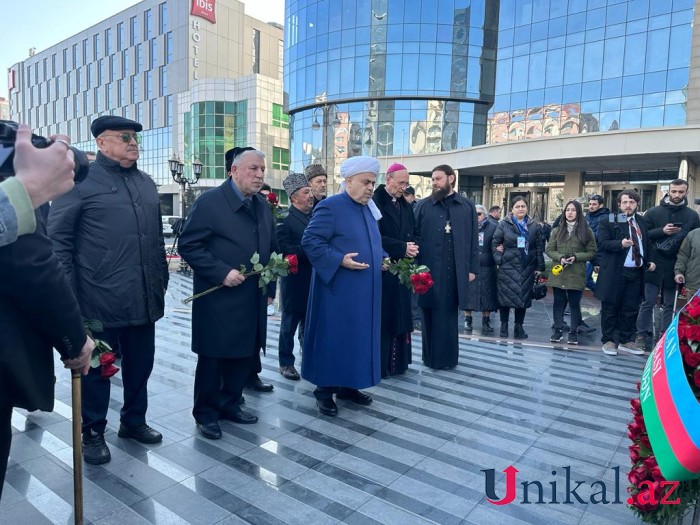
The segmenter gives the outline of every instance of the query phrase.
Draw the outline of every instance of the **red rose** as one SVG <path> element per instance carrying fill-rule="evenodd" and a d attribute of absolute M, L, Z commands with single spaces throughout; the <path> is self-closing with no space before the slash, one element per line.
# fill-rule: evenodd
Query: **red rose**
<path fill-rule="evenodd" d="M 695 386 L 700 387 L 700 370 L 698 370 L 696 369 L 694 373 L 694 380 Z"/>
<path fill-rule="evenodd" d="M 635 423 L 637 423 L 643 431 L 644 432 L 646 432 L 646 428 L 642 414 L 640 413 L 635 415 L 634 418 Z"/>
<path fill-rule="evenodd" d="M 635 422 L 631 422 L 628 426 L 628 436 L 630 440 L 635 441 L 643 434 L 644 430 Z"/>
<path fill-rule="evenodd" d="M 700 298 L 694 297 L 686 307 L 686 313 L 692 318 L 696 319 L 700 317 Z"/>
<path fill-rule="evenodd" d="M 629 447 L 630 455 L 631 462 L 634 464 L 641 460 L 642 460 L 642 458 L 640 454 L 640 448 L 638 444 L 634 444 Z"/>
<path fill-rule="evenodd" d="M 272 192 L 269 192 L 266 197 L 268 202 L 273 205 L 276 206 L 280 203 L 276 194 Z"/>
<path fill-rule="evenodd" d="M 692 352 L 688 353 L 683 356 L 685 363 L 692 368 L 697 368 L 700 364 L 700 353 Z"/>
<path fill-rule="evenodd" d="M 642 434 L 639 438 L 639 442 L 641 446 L 645 447 L 647 449 L 651 449 L 651 445 L 647 434 Z"/>
<path fill-rule="evenodd" d="M 410 280 L 412 284 L 415 293 L 421 295 L 426 293 L 432 287 L 434 283 L 432 277 L 429 272 L 421 272 L 423 273 L 414 274 L 410 276 Z"/>
<path fill-rule="evenodd" d="M 686 337 L 688 340 L 695 341 L 700 341 L 700 325 L 695 324 L 689 326 L 685 331 Z"/>
<path fill-rule="evenodd" d="M 288 272 L 293 275 L 298 273 L 298 260 L 297 255 L 293 254 L 292 254 L 285 256 L 285 258 L 289 265 Z"/>
<path fill-rule="evenodd" d="M 692 348 L 685 341 L 681 341 L 679 345 L 681 354 L 684 357 L 689 354 L 693 352 Z"/>
<path fill-rule="evenodd" d="M 642 466 L 632 469 L 628 474 L 628 480 L 634 487 L 638 487 L 640 483 L 648 478 L 648 473 L 646 469 Z"/>
<path fill-rule="evenodd" d="M 654 469 L 654 468 L 659 466 L 658 465 L 657 460 L 656 460 L 654 455 L 649 455 L 651 456 L 646 457 L 643 462 L 646 469 L 650 471 Z"/>
<path fill-rule="evenodd" d="M 655 482 L 656 481 L 663 481 L 665 480 L 658 465 L 657 465 L 650 469 L 649 470 L 649 474 Z"/>
<path fill-rule="evenodd" d="M 636 494 L 633 499 L 633 505 L 639 509 L 642 513 L 648 513 L 656 509 L 659 505 L 658 501 L 650 488 L 645 487 Z M 653 499 L 658 503 L 650 503 Z"/>
<path fill-rule="evenodd" d="M 119 370 L 119 368 L 114 366 L 113 364 L 109 364 L 107 365 L 103 365 L 101 368 L 101 377 L 104 379 L 108 379 L 115 375 Z"/>
<path fill-rule="evenodd" d="M 630 404 L 632 411 L 632 413 L 636 415 L 641 413 L 641 406 L 640 399 L 638 398 L 634 398 L 630 400 Z"/>
<path fill-rule="evenodd" d="M 105 352 L 100 355 L 99 360 L 100 365 L 104 366 L 108 365 L 112 365 L 116 361 L 116 357 L 114 353 L 110 352 Z"/>
<path fill-rule="evenodd" d="M 641 383 L 642 382 L 638 381 L 636 383 L 636 388 L 639 393 L 641 389 Z"/>

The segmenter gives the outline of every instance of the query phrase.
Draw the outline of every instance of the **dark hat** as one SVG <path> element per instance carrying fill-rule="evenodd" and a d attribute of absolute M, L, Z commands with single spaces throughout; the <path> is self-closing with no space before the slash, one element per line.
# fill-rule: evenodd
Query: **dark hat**
<path fill-rule="evenodd" d="M 143 128 L 141 124 L 132 120 L 123 117 L 110 115 L 105 115 L 93 120 L 91 124 L 91 133 L 96 138 L 103 132 L 107 130 L 117 130 L 132 129 L 136 132 L 141 132 Z"/>
<path fill-rule="evenodd" d="M 327 177 L 327 173 L 325 169 L 322 165 L 318 164 L 311 164 L 306 167 L 304 173 L 308 181 L 312 180 L 314 177 L 323 176 Z"/>
<path fill-rule="evenodd" d="M 300 173 L 291 173 L 284 179 L 282 183 L 285 190 L 289 198 L 297 191 L 305 187 L 310 187 L 307 179 L 305 175 Z"/>
<path fill-rule="evenodd" d="M 596 201 L 600 203 L 600 204 L 604 204 L 604 199 L 602 196 L 598 195 L 593 195 L 588 198 L 589 202 L 592 201 Z"/>
<path fill-rule="evenodd" d="M 228 173 L 231 169 L 234 159 L 246 151 L 253 151 L 256 149 L 252 147 L 235 147 L 225 152 L 225 160 L 226 172 Z"/>
<path fill-rule="evenodd" d="M 404 190 L 404 194 L 416 195 L 415 194 L 415 190 L 413 187 L 409 186 Z"/>

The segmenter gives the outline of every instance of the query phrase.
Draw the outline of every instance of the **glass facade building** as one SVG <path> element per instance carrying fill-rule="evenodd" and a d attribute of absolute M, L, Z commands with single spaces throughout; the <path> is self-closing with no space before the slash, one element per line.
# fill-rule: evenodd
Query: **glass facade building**
<path fill-rule="evenodd" d="M 681 125 L 685 124 L 694 8 L 694 0 L 500 0 L 495 102 L 489 115 L 487 143 L 494 143 L 554 135 Z"/>
<path fill-rule="evenodd" d="M 338 164 L 349 156 L 364 154 L 377 156 L 419 154 L 454 150 L 485 143 L 488 111 L 494 99 L 498 4 L 487 0 L 442 0 L 438 1 L 398 0 L 289 0 L 286 5 L 284 86 L 287 93 L 292 145 L 292 170 L 299 171 L 309 163 L 320 162 L 336 173 Z"/>
<path fill-rule="evenodd" d="M 333 173 L 345 157 L 362 154 L 396 159 L 411 155 L 432 155 L 484 145 L 551 136 L 686 125 L 688 100 L 695 1 L 687 0 L 287 0 L 285 18 L 285 88 L 290 116 L 291 164 L 295 171 L 312 162 L 324 163 Z M 464 178 L 467 185 L 481 183 Z"/>

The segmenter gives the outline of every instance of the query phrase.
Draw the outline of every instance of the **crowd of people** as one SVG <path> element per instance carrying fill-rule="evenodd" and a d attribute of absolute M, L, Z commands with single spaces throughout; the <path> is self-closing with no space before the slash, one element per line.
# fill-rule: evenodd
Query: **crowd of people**
<path fill-rule="evenodd" d="M 527 198 L 516 195 L 505 207 L 476 205 L 456 191 L 456 173 L 448 164 L 431 170 L 431 195 L 416 202 L 407 167 L 394 163 L 379 186 L 380 165 L 376 158 L 356 155 L 340 165 L 341 192 L 326 197 L 328 174 L 316 163 L 282 181 L 290 203 L 287 213 L 277 218 L 263 193 L 266 159 L 263 153 L 247 146 L 226 152 L 226 181 L 198 197 L 182 229 L 177 250 L 193 271 L 192 344 L 197 357 L 192 414 L 200 433 L 208 439 L 221 439 L 220 419 L 253 425 L 258 418 L 245 410 L 244 388 L 267 392 L 274 388 L 260 380 L 260 352 L 266 349 L 268 309 L 277 291 L 275 283 L 261 289 L 259 274 L 248 270 L 266 265 L 276 253 L 297 256 L 298 271 L 281 278 L 281 324 L 278 343 L 279 372 L 286 380 L 312 382 L 319 413 L 330 417 L 338 414 L 337 398 L 368 406 L 373 398 L 363 390 L 392 375 L 405 373 L 412 361 L 411 335 L 417 323 L 421 328 L 423 365 L 444 371 L 459 365 L 458 313 L 464 310 L 466 334 L 474 333 L 474 313 L 480 314 L 482 335 L 494 334 L 490 313 L 500 312 L 500 338 L 510 337 L 510 311 L 513 310 L 513 338 L 528 339 L 523 323 L 539 277 L 546 276 L 553 294 L 551 342 L 578 344 L 578 333 L 590 331 L 581 316 L 581 298 L 587 286 L 601 302 L 602 351 L 609 356 L 621 351 L 642 355 L 653 338 L 652 309 L 661 295 L 664 329 L 670 321 L 678 286 L 684 285 L 691 294 L 700 288 L 700 217 L 688 205 L 688 182 L 674 179 L 662 201 L 643 215 L 636 212 L 641 198 L 633 189 L 620 191 L 616 213 L 609 212 L 600 196 L 589 197 L 586 217 L 579 200 L 569 200 L 551 231 L 529 214 Z M 95 345 L 83 328 L 83 319 L 99 321 L 104 330 L 97 335 L 121 355 L 123 394 L 118 437 L 150 444 L 161 442 L 162 435 L 147 424 L 148 382 L 155 361 L 155 323 L 163 316 L 168 279 L 158 194 L 152 179 L 137 167 L 142 124 L 119 116 L 102 116 L 91 123 L 98 151 L 85 180 L 74 187 L 68 173 L 73 163 L 68 137 L 56 136 L 52 146 L 41 152 L 32 151 L 27 127 L 18 128 L 16 176 L 0 185 L 0 218 L 6 226 L 0 236 L 0 259 L 14 274 L 0 285 L 0 321 L 4 336 L 0 388 L 0 474 L 4 475 L 11 440 L 10 423 L 12 407 L 51 410 L 53 403 L 52 347 L 58 350 L 67 368 L 82 369 L 82 436 L 84 461 L 95 465 L 111 461 L 105 438 L 111 381 L 89 364 Z M 434 284 L 427 292 L 416 297 L 386 265 L 404 259 L 429 267 Z M 41 173 L 49 162 L 57 174 L 49 185 Z M 296 368 L 295 335 L 303 354 L 301 370 Z M 7 352 L 7 340 L 27 352 Z M 571 314 L 570 326 L 563 320 L 567 307 Z M 32 320 L 38 315 L 46 320 L 38 325 Z M 553 261 L 547 271 L 545 254 Z"/>

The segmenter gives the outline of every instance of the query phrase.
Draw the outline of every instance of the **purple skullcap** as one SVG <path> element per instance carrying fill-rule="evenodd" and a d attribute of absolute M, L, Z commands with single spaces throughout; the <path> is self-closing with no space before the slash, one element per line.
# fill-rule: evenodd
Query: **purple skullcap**
<path fill-rule="evenodd" d="M 386 174 L 389 174 L 398 171 L 402 170 L 406 170 L 407 172 L 407 168 L 401 164 L 398 163 L 394 163 L 387 169 Z"/>

